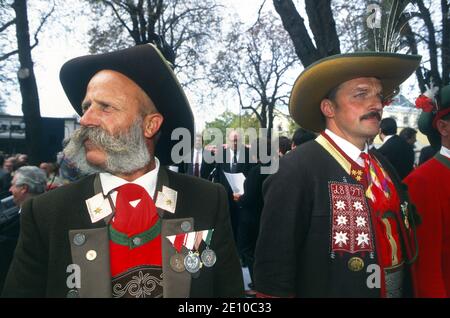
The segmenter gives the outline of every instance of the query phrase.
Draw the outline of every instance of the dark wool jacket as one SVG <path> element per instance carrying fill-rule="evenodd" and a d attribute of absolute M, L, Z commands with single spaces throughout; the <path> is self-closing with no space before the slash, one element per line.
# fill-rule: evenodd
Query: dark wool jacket
<path fill-rule="evenodd" d="M 369 265 L 378 263 L 377 246 L 375 246 L 373 254 L 366 252 L 346 253 L 331 253 L 332 236 L 331 229 L 333 223 L 331 210 L 333 205 L 330 198 L 330 182 L 358 184 L 330 153 L 316 141 L 311 141 L 296 148 L 280 160 L 279 172 L 267 178 L 263 186 L 264 206 L 261 218 L 260 231 L 256 249 L 254 270 L 256 290 L 263 294 L 280 297 L 380 297 L 381 293 L 380 288 L 368 288 L 367 281 L 371 272 L 367 272 Z M 401 202 L 407 200 L 407 195 L 397 176 L 385 159 L 375 154 L 377 158 L 391 177 L 397 189 Z M 351 258 L 356 256 L 364 261 L 363 269 L 356 271 L 350 270 Z M 411 295 L 411 283 L 408 269 L 403 289 L 404 295 Z M 408 240 L 402 216 L 396 211 L 404 241 Z"/>
<path fill-rule="evenodd" d="M 66 297 L 67 295 L 85 297 L 112 297 L 110 269 L 108 228 L 104 219 L 92 224 L 86 207 L 85 200 L 102 191 L 98 175 L 92 175 L 72 184 L 59 188 L 30 200 L 23 206 L 21 218 L 21 232 L 13 261 L 6 282 L 3 293 L 3 297 Z M 178 192 L 175 214 L 157 209 L 162 217 L 162 252 L 164 283 L 164 297 L 239 297 L 243 295 L 243 284 L 241 268 L 232 236 L 226 194 L 223 187 L 198 178 L 178 174 L 161 167 L 158 174 L 157 191 L 161 191 L 163 184 Z M 176 252 L 166 236 L 184 233 L 181 224 L 186 221 L 190 223 L 193 231 L 214 229 L 210 248 L 215 251 L 217 258 L 216 264 L 210 268 L 202 266 L 199 278 L 194 278 L 186 271 L 178 273 L 170 268 L 169 259 Z M 69 290 L 66 281 L 70 274 L 66 270 L 70 264 L 78 264 L 81 269 L 81 288 L 77 290 Z M 74 235 L 80 232 L 86 236 L 86 242 L 80 246 L 74 244 Z M 94 261 L 86 261 L 86 252 L 90 250 L 94 250 L 98 253 Z M 202 242 L 200 253 L 206 246 Z"/>

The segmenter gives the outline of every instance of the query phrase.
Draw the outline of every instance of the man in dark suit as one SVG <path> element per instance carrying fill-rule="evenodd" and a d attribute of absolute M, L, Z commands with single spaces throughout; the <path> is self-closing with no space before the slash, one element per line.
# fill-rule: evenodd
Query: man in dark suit
<path fill-rule="evenodd" d="M 289 105 L 290 114 L 299 126 L 320 134 L 316 139 L 299 146 L 280 159 L 278 172 L 268 177 L 263 185 L 264 204 L 255 254 L 254 276 L 256 289 L 260 296 L 296 297 L 407 297 L 412 295 L 411 279 L 409 266 L 415 255 L 409 239 L 413 233 L 412 211 L 405 191 L 389 163 L 374 152 L 368 150 L 367 140 L 378 133 L 383 107 L 383 96 L 389 96 L 419 65 L 420 57 L 400 54 L 370 52 L 333 55 L 320 60 L 306 68 L 297 79 L 292 90 Z"/>
<path fill-rule="evenodd" d="M 13 255 L 18 239 L 20 228 L 20 209 L 24 202 L 30 198 L 45 192 L 47 182 L 45 173 L 37 167 L 33 166 L 24 166 L 16 170 L 9 189 L 12 194 L 13 207 L 8 204 L 7 208 L 0 210 L 0 292 L 1 292 Z M 3 206 L 3 202 L 7 200 L 5 198 L 2 202 L 2 208 Z"/>
<path fill-rule="evenodd" d="M 171 150 L 177 141 L 171 140 L 171 132 L 176 128 L 183 128 L 189 132 L 191 147 L 193 141 L 194 123 L 191 109 L 178 81 L 169 65 L 156 47 L 149 43 L 110 53 L 84 56 L 69 61 L 62 66 L 60 77 L 63 87 L 72 105 L 81 116 L 80 127 L 72 136 L 64 151 L 82 172 L 92 174 L 80 180 L 27 201 L 22 208 L 20 237 L 3 293 L 7 297 L 233 297 L 243 295 L 242 273 L 232 237 L 225 191 L 222 187 L 199 179 L 171 172 L 165 166 L 172 163 Z"/>
<path fill-rule="evenodd" d="M 381 154 L 385 156 L 394 167 L 401 179 L 404 179 L 413 169 L 415 156 L 413 147 L 404 139 L 397 135 L 397 125 L 395 119 L 391 118 L 384 118 L 380 123 L 380 138 L 383 142 L 383 145 L 378 150 Z"/>
<path fill-rule="evenodd" d="M 246 178 L 251 167 L 248 150 L 245 146 L 238 131 L 232 129 L 228 134 L 227 143 L 226 147 L 223 147 L 223 154 L 220 162 L 216 162 L 216 169 L 215 173 L 217 177 L 216 180 L 224 186 L 227 192 L 229 207 L 230 205 L 230 214 L 234 238 L 236 242 L 239 252 L 240 250 L 239 240 L 238 238 L 239 228 L 242 211 L 242 209 L 236 202 L 238 198 L 237 198 L 226 177 L 225 173 L 242 173 Z"/>
<path fill-rule="evenodd" d="M 185 164 L 184 171 L 189 175 L 199 177 L 204 179 L 208 179 L 211 173 L 215 166 L 211 163 L 206 162 L 204 156 L 205 150 L 203 147 L 203 139 L 201 134 L 197 134 L 195 138 L 194 148 L 191 154 L 190 158 L 190 162 Z"/>

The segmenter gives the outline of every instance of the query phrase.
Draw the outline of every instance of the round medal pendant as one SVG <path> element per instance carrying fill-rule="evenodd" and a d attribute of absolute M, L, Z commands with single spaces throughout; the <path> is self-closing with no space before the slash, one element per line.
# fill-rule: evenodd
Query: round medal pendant
<path fill-rule="evenodd" d="M 201 260 L 203 264 L 207 267 L 212 267 L 215 263 L 217 259 L 216 254 L 214 251 L 208 248 L 204 250 L 201 255 Z"/>
<path fill-rule="evenodd" d="M 195 273 L 198 272 L 201 266 L 200 258 L 199 258 L 198 254 L 190 252 L 184 259 L 184 265 L 187 271 L 191 273 Z"/>
<path fill-rule="evenodd" d="M 177 254 L 171 256 L 170 261 L 170 265 L 172 269 L 176 272 L 183 272 L 185 269 L 184 265 L 184 261 L 185 257 L 181 254 L 177 253 Z"/>
<path fill-rule="evenodd" d="M 348 262 L 348 268 L 352 271 L 356 272 L 362 270 L 364 266 L 364 262 L 361 258 L 357 257 L 352 257 Z"/>

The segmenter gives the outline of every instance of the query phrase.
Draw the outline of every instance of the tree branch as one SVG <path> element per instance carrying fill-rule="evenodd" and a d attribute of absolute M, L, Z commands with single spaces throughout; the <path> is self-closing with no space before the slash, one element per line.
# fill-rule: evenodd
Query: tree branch
<path fill-rule="evenodd" d="M 143 4 L 144 0 L 139 0 L 136 9 L 136 14 L 138 18 L 139 23 L 138 28 L 138 32 L 140 35 L 141 44 L 142 43 L 146 43 L 148 36 L 147 38 L 146 27 L 147 21 L 145 20 L 144 13 Z"/>
<path fill-rule="evenodd" d="M 135 35 L 133 31 L 133 30 L 130 29 L 125 22 L 121 17 L 119 13 L 112 2 L 108 1 L 104 1 L 105 4 L 111 7 L 114 13 L 121 24 L 129 33 L 135 42 L 136 42 Z M 126 9 L 130 14 L 131 16 L 131 12 L 128 11 L 128 9 Z"/>
<path fill-rule="evenodd" d="M 305 25 L 304 20 L 297 11 L 292 0 L 273 0 L 274 7 L 280 16 L 282 20 L 284 28 L 288 32 L 293 43 L 297 54 L 303 65 L 306 67 L 316 61 L 321 57 L 318 51 L 314 45 L 309 35 Z"/>
<path fill-rule="evenodd" d="M 18 53 L 18 50 L 13 50 L 15 51 L 12 51 L 1 56 L 0 58 L 0 62 L 5 60 L 9 58 L 9 57 Z"/>
<path fill-rule="evenodd" d="M 49 17 L 51 16 L 55 9 L 55 3 L 53 0 L 53 5 L 51 9 L 41 20 L 40 24 L 35 33 L 34 36 L 35 43 L 30 47 L 30 51 L 31 50 L 37 46 L 39 42 L 39 41 L 38 37 L 39 33 Z"/>
<path fill-rule="evenodd" d="M 431 74 L 433 78 L 434 82 L 437 86 L 441 86 L 441 77 L 439 73 L 438 65 L 437 46 L 435 35 L 435 29 L 432 21 L 430 12 L 424 4 L 423 0 L 413 0 L 413 3 L 417 4 L 423 20 L 427 28 L 429 40 L 428 45 L 428 49 L 430 57 Z"/>
<path fill-rule="evenodd" d="M 0 33 L 7 29 L 10 26 L 15 24 L 16 20 L 16 18 L 15 18 L 11 20 L 0 27 Z"/>

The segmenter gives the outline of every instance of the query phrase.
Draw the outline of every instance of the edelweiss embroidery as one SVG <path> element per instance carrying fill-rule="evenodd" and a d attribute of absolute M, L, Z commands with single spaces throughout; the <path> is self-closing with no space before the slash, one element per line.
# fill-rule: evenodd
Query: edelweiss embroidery
<path fill-rule="evenodd" d="M 373 249 L 372 234 L 369 219 L 369 211 L 364 194 L 364 189 L 362 185 L 334 182 L 330 182 L 329 187 L 332 211 L 331 252 L 341 251 L 346 252 L 353 253 L 365 251 L 372 253 Z"/>

